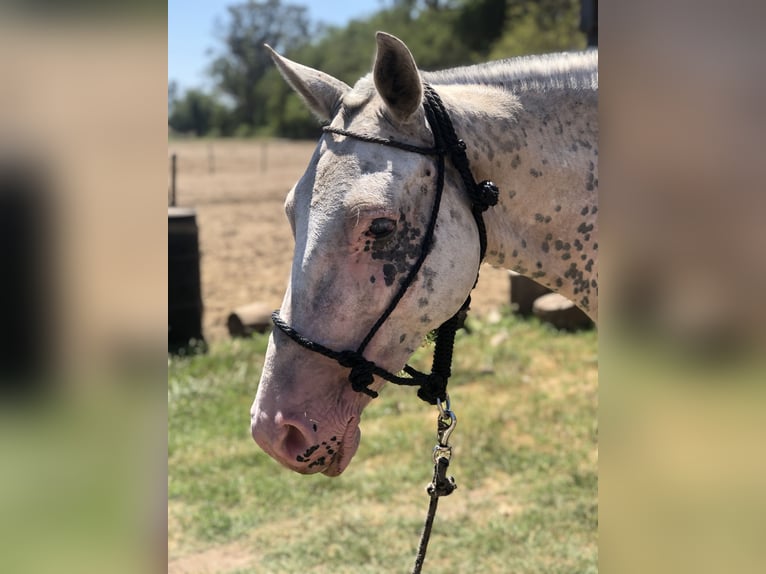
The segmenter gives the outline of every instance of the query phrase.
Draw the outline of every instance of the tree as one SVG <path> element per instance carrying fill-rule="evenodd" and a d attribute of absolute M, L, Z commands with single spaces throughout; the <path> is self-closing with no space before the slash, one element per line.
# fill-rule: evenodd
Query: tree
<path fill-rule="evenodd" d="M 503 35 L 493 44 L 489 55 L 490 59 L 497 59 L 523 55 L 585 48 L 586 44 L 585 37 L 579 28 L 581 4 L 579 0 L 509 0 Z"/>
<path fill-rule="evenodd" d="M 168 114 L 169 116 L 172 112 L 173 107 L 178 97 L 179 88 L 178 83 L 174 80 L 170 80 L 168 83 Z"/>
<path fill-rule="evenodd" d="M 292 49 L 308 43 L 310 27 L 306 7 L 282 3 L 278 0 L 250 1 L 227 7 L 228 17 L 226 23 L 219 23 L 221 39 L 224 45 L 224 52 L 213 61 L 210 67 L 210 73 L 222 93 L 227 95 L 234 103 L 234 115 L 238 123 L 253 127 L 264 126 L 268 121 L 266 103 L 269 95 L 258 88 L 264 76 L 274 67 L 263 45 L 267 43 L 281 52 L 288 47 Z"/>
<path fill-rule="evenodd" d="M 177 132 L 193 134 L 197 136 L 207 135 L 225 115 L 225 108 L 211 96 L 198 90 L 188 90 L 182 99 L 173 99 L 168 119 L 169 126 Z"/>

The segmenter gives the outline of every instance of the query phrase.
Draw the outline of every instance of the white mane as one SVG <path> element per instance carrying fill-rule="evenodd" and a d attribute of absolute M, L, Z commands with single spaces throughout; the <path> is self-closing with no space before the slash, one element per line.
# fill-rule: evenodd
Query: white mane
<path fill-rule="evenodd" d="M 514 93 L 529 91 L 546 91 L 558 89 L 598 90 L 598 50 L 525 56 L 433 72 L 421 71 L 424 80 L 434 85 L 486 85 L 498 88 Z M 343 97 L 343 103 L 346 108 L 351 110 L 359 108 L 372 98 L 375 90 L 372 76 L 368 74 L 360 79 L 351 91 Z"/>
<path fill-rule="evenodd" d="M 579 52 L 526 56 L 440 71 L 422 73 L 423 79 L 435 85 L 456 84 L 485 84 L 500 87 L 513 92 L 533 91 L 545 91 L 553 89 L 575 89 L 594 90 L 598 88 L 598 53 L 596 49 Z"/>

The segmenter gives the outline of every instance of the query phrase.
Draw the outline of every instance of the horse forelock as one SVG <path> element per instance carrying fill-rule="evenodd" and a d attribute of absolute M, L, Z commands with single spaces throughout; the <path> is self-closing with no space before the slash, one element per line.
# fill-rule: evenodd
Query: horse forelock
<path fill-rule="evenodd" d="M 358 80 L 352 89 L 343 96 L 342 102 L 343 108 L 349 112 L 354 112 L 363 106 L 372 99 L 375 94 L 375 87 L 370 73 Z"/>

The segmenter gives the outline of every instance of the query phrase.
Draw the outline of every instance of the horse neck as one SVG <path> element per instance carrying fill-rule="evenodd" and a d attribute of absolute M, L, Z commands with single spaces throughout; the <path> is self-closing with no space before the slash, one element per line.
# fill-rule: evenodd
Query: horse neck
<path fill-rule="evenodd" d="M 598 203 L 598 146 L 597 93 L 593 91 L 563 89 L 540 92 L 522 92 L 517 96 L 520 106 L 512 117 L 496 118 L 455 110 L 453 119 L 458 135 L 465 140 L 476 180 L 491 179 L 500 187 L 500 202 L 485 214 L 488 236 L 487 263 L 521 273 L 569 298 L 593 318 L 597 317 L 598 237 L 597 219 Z"/>

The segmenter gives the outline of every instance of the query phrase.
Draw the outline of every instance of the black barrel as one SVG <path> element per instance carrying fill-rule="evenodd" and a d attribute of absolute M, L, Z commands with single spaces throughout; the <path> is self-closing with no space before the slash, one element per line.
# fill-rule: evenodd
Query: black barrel
<path fill-rule="evenodd" d="M 48 390 L 50 370 L 53 362 L 55 345 L 53 337 L 58 331 L 53 257 L 55 243 L 53 237 L 56 214 L 48 183 L 47 168 L 38 159 L 13 152 L 6 156 L 0 148 L 0 404 L 7 398 L 20 399 L 36 399 L 44 391 Z"/>
<path fill-rule="evenodd" d="M 202 331 L 202 321 L 203 307 L 201 291 L 199 242 L 195 210 L 191 208 L 168 207 L 168 285 L 169 289 L 168 310 L 168 351 L 175 354 L 205 351 L 205 343 Z"/>

